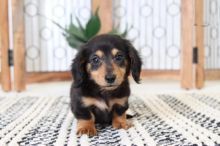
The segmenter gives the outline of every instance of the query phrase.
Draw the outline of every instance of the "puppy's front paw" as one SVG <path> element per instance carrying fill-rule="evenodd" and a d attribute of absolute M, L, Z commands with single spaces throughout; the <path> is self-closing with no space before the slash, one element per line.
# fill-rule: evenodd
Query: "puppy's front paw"
<path fill-rule="evenodd" d="M 125 115 L 125 114 L 121 116 L 117 116 L 116 113 L 113 118 L 112 124 L 113 128 L 118 129 L 122 129 L 120 128 L 125 129 L 127 129 L 131 127 L 131 125 L 127 123 L 127 121 Z"/>
<path fill-rule="evenodd" d="M 77 135 L 80 136 L 84 134 L 87 134 L 89 136 L 93 136 L 97 135 L 97 130 L 96 130 L 94 122 L 89 121 L 91 120 L 86 121 L 88 120 L 79 120 L 77 124 Z"/>
<path fill-rule="evenodd" d="M 126 122 L 122 121 L 124 122 L 120 121 L 116 121 L 115 119 L 112 123 L 113 128 L 118 129 L 122 129 L 120 128 L 124 129 L 128 129 L 129 127 Z"/>
<path fill-rule="evenodd" d="M 93 126 L 90 126 L 86 127 L 82 127 L 78 129 L 77 130 L 77 135 L 80 136 L 84 134 L 87 134 L 89 136 L 93 136 L 97 135 L 97 132 L 95 127 Z"/>

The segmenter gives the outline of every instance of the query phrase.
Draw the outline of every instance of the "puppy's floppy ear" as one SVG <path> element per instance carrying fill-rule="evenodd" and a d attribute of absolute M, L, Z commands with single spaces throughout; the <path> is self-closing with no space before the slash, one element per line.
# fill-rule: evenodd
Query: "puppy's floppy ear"
<path fill-rule="evenodd" d="M 76 55 L 76 56 L 73 61 L 71 68 L 71 72 L 74 80 L 74 87 L 80 87 L 85 79 L 87 74 L 86 71 L 85 67 L 86 65 L 86 58 L 85 49 L 82 48 Z"/>
<path fill-rule="evenodd" d="M 138 84 L 140 80 L 140 78 L 141 69 L 142 63 L 141 58 L 140 58 L 138 53 L 136 49 L 133 46 L 128 40 L 124 40 L 126 48 L 128 49 L 128 54 L 130 65 L 130 70 L 133 78 Z"/>

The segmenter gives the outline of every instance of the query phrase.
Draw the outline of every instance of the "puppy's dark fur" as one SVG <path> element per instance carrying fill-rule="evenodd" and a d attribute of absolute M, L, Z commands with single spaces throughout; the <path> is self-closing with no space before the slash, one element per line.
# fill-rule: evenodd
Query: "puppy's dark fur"
<path fill-rule="evenodd" d="M 95 37 L 86 43 L 80 50 L 73 61 L 71 70 L 73 77 L 74 81 L 71 88 L 71 109 L 74 115 L 78 119 L 77 126 L 77 132 L 79 135 L 83 134 L 94 135 L 96 134 L 95 123 L 112 123 L 114 128 L 127 128 L 125 113 L 128 108 L 128 98 L 130 94 L 130 89 L 129 84 L 128 77 L 130 73 L 136 82 L 139 83 L 140 77 L 141 67 L 142 63 L 138 53 L 128 40 L 123 39 L 116 35 L 100 35 Z"/>

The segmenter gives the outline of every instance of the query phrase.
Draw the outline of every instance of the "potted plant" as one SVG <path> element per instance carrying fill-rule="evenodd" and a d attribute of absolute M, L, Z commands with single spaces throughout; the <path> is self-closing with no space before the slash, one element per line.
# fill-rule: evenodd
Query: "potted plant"
<path fill-rule="evenodd" d="M 59 24 L 58 23 L 53 21 L 59 28 L 63 30 L 63 34 L 66 40 L 70 46 L 71 47 L 75 49 L 79 49 L 81 45 L 85 43 L 93 37 L 97 35 L 100 29 L 102 24 L 101 23 L 100 18 L 98 14 L 99 9 L 97 9 L 95 13 L 91 13 L 91 16 L 85 26 L 84 28 L 77 16 L 76 19 L 78 26 L 74 25 L 72 20 L 72 16 L 71 14 L 70 20 L 71 20 L 69 25 L 64 28 Z M 117 28 L 119 27 L 113 27 L 112 31 L 108 32 L 108 34 L 116 34 L 121 36 L 122 37 L 126 37 L 127 35 L 128 30 L 127 28 L 123 31 L 125 32 L 120 33 Z"/>

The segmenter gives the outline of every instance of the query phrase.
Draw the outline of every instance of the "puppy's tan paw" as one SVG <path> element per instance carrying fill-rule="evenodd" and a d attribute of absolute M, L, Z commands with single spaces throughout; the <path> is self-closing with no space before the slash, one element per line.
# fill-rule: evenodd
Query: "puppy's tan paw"
<path fill-rule="evenodd" d="M 119 129 L 128 129 L 129 127 L 126 122 L 117 121 L 113 121 L 112 126 L 114 127 L 112 128 Z"/>
<path fill-rule="evenodd" d="M 131 126 L 131 124 L 128 124 L 126 118 L 125 114 L 121 116 L 117 116 L 116 113 L 113 118 L 112 124 L 113 128 L 118 129 L 129 129 Z"/>
<path fill-rule="evenodd" d="M 95 127 L 93 126 L 90 126 L 86 127 L 82 127 L 78 129 L 77 130 L 77 135 L 80 136 L 84 134 L 88 135 L 89 136 L 93 136 L 97 135 L 97 131 Z"/>
<path fill-rule="evenodd" d="M 93 136 L 97 135 L 97 130 L 96 130 L 94 122 L 90 120 L 86 121 L 88 120 L 79 120 L 77 124 L 77 135 L 80 136 L 84 134 L 88 135 L 89 136 Z"/>

